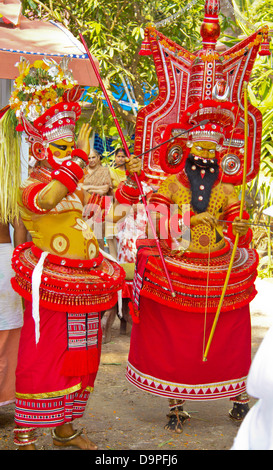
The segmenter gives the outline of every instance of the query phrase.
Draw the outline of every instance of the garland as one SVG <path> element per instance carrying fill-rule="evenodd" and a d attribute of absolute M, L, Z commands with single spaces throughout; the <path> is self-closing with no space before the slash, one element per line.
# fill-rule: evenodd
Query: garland
<path fill-rule="evenodd" d="M 177 47 L 173 46 L 165 39 L 159 39 L 157 32 L 154 26 L 148 24 L 147 29 L 151 38 L 157 39 L 162 46 L 166 48 L 172 52 L 177 54 L 177 56 L 186 58 L 193 61 L 197 58 L 202 60 L 204 62 L 212 62 L 216 60 L 221 60 L 221 58 L 217 52 L 211 52 L 207 54 L 202 54 L 198 57 L 195 55 L 185 50 L 177 50 Z M 224 60 L 227 60 L 239 57 L 243 55 L 255 46 L 260 45 L 267 36 L 268 34 L 268 26 L 265 26 L 258 32 L 256 38 L 251 42 L 244 48 L 236 52 L 229 54 L 224 54 Z"/>

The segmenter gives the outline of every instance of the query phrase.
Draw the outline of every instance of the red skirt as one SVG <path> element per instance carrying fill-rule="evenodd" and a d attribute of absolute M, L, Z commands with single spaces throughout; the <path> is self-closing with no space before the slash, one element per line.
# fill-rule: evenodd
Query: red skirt
<path fill-rule="evenodd" d="M 101 336 L 100 315 L 94 312 L 86 314 L 84 319 L 80 316 L 76 318 L 63 312 L 56 312 L 40 306 L 40 339 L 37 345 L 35 341 L 35 327 L 32 315 L 32 302 L 25 301 L 24 323 L 21 334 L 18 356 L 18 361 L 16 373 L 16 397 L 15 422 L 21 426 L 28 426 L 47 427 L 60 425 L 82 416 L 90 392 L 93 388 L 99 365 L 101 349 Z M 84 324 L 89 325 L 87 334 Z"/>
<path fill-rule="evenodd" d="M 205 313 L 185 311 L 163 305 L 151 299 L 140 296 L 139 323 L 133 323 L 127 371 L 127 380 L 140 389 L 162 397 L 192 400 L 204 400 L 231 397 L 235 397 L 246 390 L 246 380 L 251 361 L 251 329 L 249 309 L 249 305 L 229 311 L 221 312 L 207 358 L 207 362 L 203 361 L 204 347 L 207 343 L 215 313 L 207 313 L 205 329 L 206 333 L 204 342 L 204 331 Z"/>

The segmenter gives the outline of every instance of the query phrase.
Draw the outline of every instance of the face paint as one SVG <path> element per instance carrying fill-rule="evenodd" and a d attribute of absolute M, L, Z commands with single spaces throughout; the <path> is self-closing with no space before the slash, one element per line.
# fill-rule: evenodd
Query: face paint
<path fill-rule="evenodd" d="M 70 159 L 71 153 L 75 146 L 74 140 L 60 139 L 49 144 L 48 153 L 48 159 L 47 159 L 50 165 L 55 169 L 56 169 L 66 160 Z"/>
<path fill-rule="evenodd" d="M 194 142 L 191 149 L 191 153 L 195 155 L 204 159 L 211 159 L 215 158 L 216 154 L 216 148 L 217 144 L 214 142 L 205 141 L 201 141 L 199 142 Z"/>

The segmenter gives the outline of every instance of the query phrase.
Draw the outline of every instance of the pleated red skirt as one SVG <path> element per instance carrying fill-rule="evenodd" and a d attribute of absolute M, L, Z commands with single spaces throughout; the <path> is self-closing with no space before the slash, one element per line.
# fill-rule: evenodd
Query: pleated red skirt
<path fill-rule="evenodd" d="M 138 388 L 153 394 L 169 398 L 176 398 L 190 400 L 204 400 L 231 397 L 235 397 L 246 390 L 246 380 L 251 361 L 251 329 L 249 305 L 221 313 L 216 328 L 209 352 L 207 357 L 207 361 L 203 361 L 204 347 L 208 340 L 215 314 L 211 313 L 206 314 L 175 309 L 141 296 L 140 300 L 139 323 L 133 323 L 127 371 L 127 379 Z"/>
<path fill-rule="evenodd" d="M 16 398 L 15 421 L 19 426 L 28 426 L 47 427 L 59 425 L 82 416 L 90 393 L 93 388 L 98 369 L 101 349 L 101 334 L 100 319 L 98 314 L 97 344 L 92 346 L 92 352 L 96 351 L 96 362 L 89 368 L 90 372 L 80 375 L 83 368 L 79 362 L 79 375 L 64 372 L 64 365 L 67 361 L 68 347 L 68 334 L 67 315 L 63 312 L 56 312 L 40 307 L 40 339 L 37 345 L 35 341 L 35 327 L 32 315 L 32 302 L 25 301 L 26 307 L 24 315 L 24 324 L 22 328 L 18 357 L 18 363 L 16 373 Z M 85 359 L 81 350 L 79 357 Z M 93 312 L 88 316 L 95 316 Z"/>

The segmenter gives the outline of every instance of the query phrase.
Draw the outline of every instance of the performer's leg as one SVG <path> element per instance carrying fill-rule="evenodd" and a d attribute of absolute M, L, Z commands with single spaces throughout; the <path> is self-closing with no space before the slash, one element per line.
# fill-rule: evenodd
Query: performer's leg
<path fill-rule="evenodd" d="M 247 393 L 248 392 L 245 392 L 233 398 L 231 398 L 231 401 L 233 401 L 233 407 L 229 412 L 229 416 L 233 419 L 240 421 L 244 419 L 249 410 L 249 397 Z"/>
<path fill-rule="evenodd" d="M 169 399 L 169 413 L 167 416 L 169 419 L 168 423 L 166 424 L 164 428 L 168 430 L 173 432 L 182 433 L 183 429 L 183 422 L 190 418 L 189 414 L 183 410 L 183 405 L 185 402 L 185 400 L 173 399 Z"/>
<path fill-rule="evenodd" d="M 107 343 L 111 341 L 111 329 L 116 317 L 117 313 L 117 304 L 110 309 L 105 311 L 102 315 L 101 323 L 102 333 L 102 340 L 103 344 Z"/>
<path fill-rule="evenodd" d="M 97 450 L 98 448 L 96 444 L 89 440 L 87 436 L 82 436 L 82 430 L 78 431 L 75 431 L 71 423 L 67 423 L 59 426 L 54 430 L 52 431 L 53 443 L 57 446 L 73 446 L 77 447 L 82 450 Z M 36 450 L 35 442 L 37 442 L 37 438 L 35 434 L 36 428 L 34 427 L 16 427 L 14 430 L 14 443 L 18 448 L 20 450 Z"/>
<path fill-rule="evenodd" d="M 107 238 L 107 242 L 109 250 L 110 255 L 117 259 L 117 242 L 116 237 L 112 237 L 114 238 Z"/>
<path fill-rule="evenodd" d="M 63 447 L 70 446 L 75 446 L 82 450 L 97 450 L 98 446 L 88 439 L 87 435 L 83 436 L 82 435 L 83 430 L 75 431 L 71 423 L 68 423 L 61 425 L 56 428 L 52 432 L 53 442 L 55 446 L 59 446 Z"/>
<path fill-rule="evenodd" d="M 18 445 L 18 450 L 34 450 L 36 449 L 35 444 L 37 440 L 35 433 L 36 429 L 35 427 L 22 427 L 16 426 L 14 429 L 14 443 L 17 447 Z"/>

